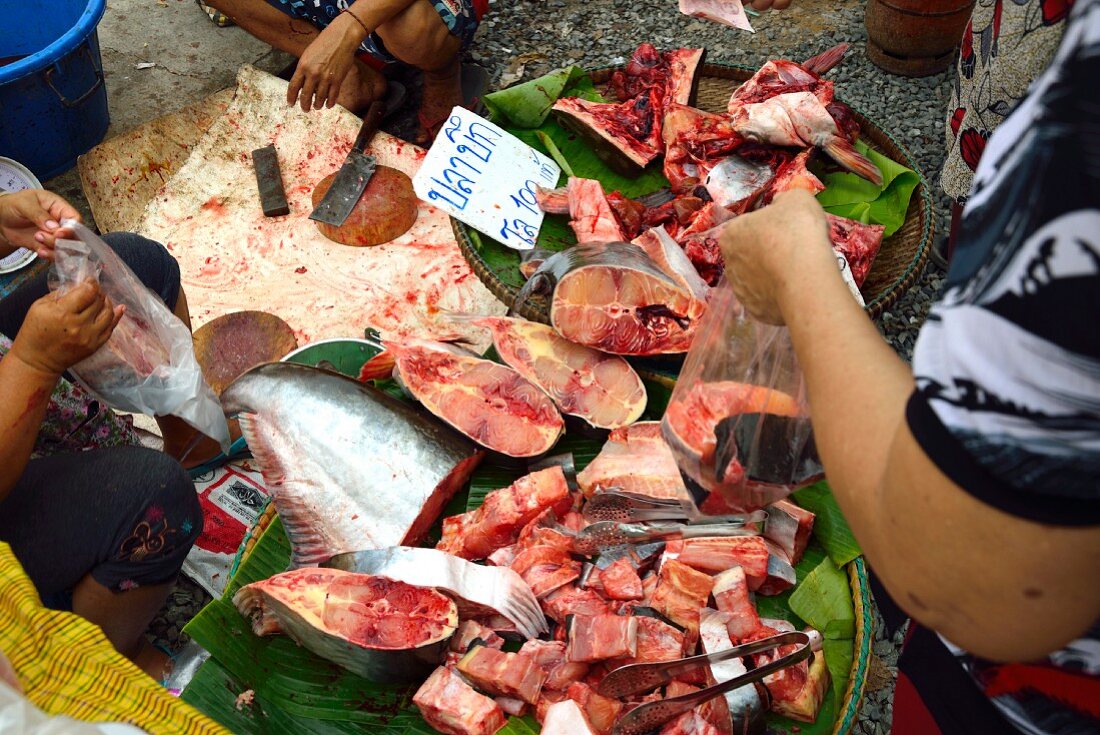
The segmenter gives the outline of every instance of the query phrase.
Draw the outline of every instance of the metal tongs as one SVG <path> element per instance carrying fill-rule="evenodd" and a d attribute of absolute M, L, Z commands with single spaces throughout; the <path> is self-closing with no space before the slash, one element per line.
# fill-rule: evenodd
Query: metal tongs
<path fill-rule="evenodd" d="M 743 686 L 759 681 L 781 669 L 811 659 L 813 655 L 810 636 L 802 632 L 787 632 L 710 654 L 704 654 L 667 662 L 631 664 L 616 669 L 607 674 L 595 689 L 600 695 L 615 698 L 621 698 L 650 691 L 700 667 L 789 645 L 799 646 L 795 651 L 732 679 L 682 696 L 655 701 L 638 706 L 619 719 L 612 730 L 612 735 L 641 735 L 658 729 L 665 723 L 711 699 Z"/>
<path fill-rule="evenodd" d="M 585 526 L 573 539 L 573 550 L 580 554 L 589 556 L 599 554 L 603 549 L 624 544 L 634 544 L 669 539 L 683 539 L 712 537 L 759 536 L 759 530 L 736 524 L 688 525 L 675 523 L 661 524 L 632 524 L 601 521 Z"/>
<path fill-rule="evenodd" d="M 582 514 L 588 522 L 610 521 L 629 523 L 656 521 L 679 521 L 689 524 L 711 524 L 724 523 L 746 525 L 765 522 L 768 516 L 763 510 L 741 515 L 709 516 L 701 513 L 694 504 L 674 499 L 660 499 L 626 492 L 613 488 L 599 491 L 588 500 L 583 509 Z"/>

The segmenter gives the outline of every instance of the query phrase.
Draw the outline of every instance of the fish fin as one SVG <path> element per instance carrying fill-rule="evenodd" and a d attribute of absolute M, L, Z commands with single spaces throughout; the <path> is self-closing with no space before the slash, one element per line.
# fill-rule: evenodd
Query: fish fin
<path fill-rule="evenodd" d="M 836 66 L 843 60 L 846 53 L 850 47 L 849 43 L 843 42 L 819 54 L 804 61 L 801 65 L 804 69 L 820 76 L 824 74 Z"/>
<path fill-rule="evenodd" d="M 844 168 L 870 181 L 878 186 L 882 186 L 883 180 L 880 170 L 866 157 L 854 148 L 852 144 L 845 139 L 835 135 L 829 137 L 821 146 L 826 153 Z"/>
<path fill-rule="evenodd" d="M 361 368 L 358 377 L 359 382 L 367 382 L 373 380 L 383 380 L 391 377 L 396 363 L 395 358 L 392 352 L 387 350 L 379 353 L 365 362 Z"/>

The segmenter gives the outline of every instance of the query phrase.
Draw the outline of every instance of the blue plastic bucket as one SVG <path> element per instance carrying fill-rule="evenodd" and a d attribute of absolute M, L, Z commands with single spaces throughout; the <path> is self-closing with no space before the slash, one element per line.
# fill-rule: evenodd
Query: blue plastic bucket
<path fill-rule="evenodd" d="M 24 0 L 0 0 L 0 154 L 21 162 L 41 180 L 52 178 L 75 165 L 77 157 L 102 140 L 109 123 L 108 105 L 96 28 L 105 10 L 105 0 L 50 0 L 46 2 L 28 2 Z"/>

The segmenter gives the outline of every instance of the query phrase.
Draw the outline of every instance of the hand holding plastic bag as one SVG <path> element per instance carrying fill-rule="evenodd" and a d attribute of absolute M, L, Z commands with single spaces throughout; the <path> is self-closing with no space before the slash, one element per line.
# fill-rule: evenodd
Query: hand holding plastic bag
<path fill-rule="evenodd" d="M 662 422 L 662 432 L 704 513 L 720 514 L 729 510 L 744 512 L 762 508 L 821 478 L 822 468 L 815 452 L 803 378 L 786 328 L 761 323 L 749 316 L 738 302 L 724 277 L 710 297 L 707 311 L 688 354 Z"/>
<path fill-rule="evenodd" d="M 74 232 L 78 240 L 57 240 L 54 265 L 50 274 L 50 288 L 63 293 L 89 279 L 97 281 L 101 289 L 114 303 L 125 305 L 126 311 L 107 343 L 92 355 L 73 366 L 70 371 L 78 381 L 114 409 L 152 415 L 175 415 L 206 435 L 218 441 L 224 450 L 229 446 L 228 427 L 219 401 L 205 381 L 194 355 L 192 335 L 189 330 L 158 297 L 146 287 L 107 244 L 87 228 L 75 221 L 67 220 L 61 224 Z"/>

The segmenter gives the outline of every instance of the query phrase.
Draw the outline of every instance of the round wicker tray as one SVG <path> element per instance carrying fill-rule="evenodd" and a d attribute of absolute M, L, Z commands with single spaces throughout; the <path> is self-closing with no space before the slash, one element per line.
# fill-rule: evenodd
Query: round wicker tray
<path fill-rule="evenodd" d="M 872 148 L 918 173 L 920 182 L 911 199 L 905 222 L 900 229 L 884 241 L 862 289 L 868 314 L 874 319 L 891 305 L 915 282 L 923 270 L 934 235 L 934 224 L 929 186 L 910 155 L 883 128 L 855 109 L 855 116 L 861 127 L 863 141 Z M 696 103 L 697 108 L 713 112 L 724 112 L 733 89 L 752 75 L 753 69 L 717 64 L 705 64 L 701 67 Z M 467 225 L 452 218 L 452 227 L 461 250 L 474 272 L 498 299 L 511 306 L 519 289 L 503 280 L 484 258 Z M 534 297 L 518 308 L 518 313 L 527 319 L 548 323 L 548 305 L 545 300 Z M 605 84 L 613 69 L 608 68 L 590 72 L 596 85 Z M 506 248 L 486 238 L 477 238 L 484 248 Z"/>
<path fill-rule="evenodd" d="M 848 687 L 839 706 L 839 713 L 833 727 L 832 735 L 849 735 L 857 720 L 867 680 L 874 634 L 867 569 L 862 556 L 847 564 L 846 568 L 853 599 L 855 622 L 855 634 L 853 642 L 853 663 L 850 671 Z M 230 579 L 235 575 L 241 563 L 246 559 L 260 538 L 276 516 L 275 503 L 268 502 L 253 525 L 246 534 L 238 550 L 230 571 Z"/>

